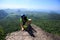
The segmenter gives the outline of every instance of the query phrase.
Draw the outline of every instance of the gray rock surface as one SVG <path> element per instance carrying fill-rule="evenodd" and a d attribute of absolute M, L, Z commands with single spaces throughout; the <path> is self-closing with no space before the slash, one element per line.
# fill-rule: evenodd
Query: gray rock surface
<path fill-rule="evenodd" d="M 20 31 L 22 30 L 14 32 L 6 36 L 6 40 L 53 40 L 53 36 L 52 38 L 51 36 L 46 34 L 46 32 L 44 32 L 41 28 L 37 27 L 35 27 L 37 26 L 32 24 L 32 27 L 38 32 L 34 32 L 34 35 L 37 37 L 31 37 L 28 32 L 24 31 Z"/>

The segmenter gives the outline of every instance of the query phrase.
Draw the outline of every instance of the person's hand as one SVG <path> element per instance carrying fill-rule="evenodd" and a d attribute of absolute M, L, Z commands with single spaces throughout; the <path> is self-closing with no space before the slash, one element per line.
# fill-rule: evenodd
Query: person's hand
<path fill-rule="evenodd" d="M 24 30 L 23 26 L 22 28 L 22 32 Z"/>

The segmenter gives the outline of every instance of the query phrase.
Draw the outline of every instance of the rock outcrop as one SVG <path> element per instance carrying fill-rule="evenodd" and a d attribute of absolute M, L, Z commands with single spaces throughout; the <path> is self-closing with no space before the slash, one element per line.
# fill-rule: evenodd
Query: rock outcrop
<path fill-rule="evenodd" d="M 9 35 L 6 36 L 6 40 L 56 40 L 52 38 L 54 37 L 51 37 L 51 35 L 47 35 L 46 32 L 44 32 L 41 28 L 37 27 L 35 27 L 37 26 L 32 24 L 32 27 L 37 31 L 35 32 L 34 33 L 35 37 L 30 36 L 28 32 L 24 31 L 20 31 L 22 30 L 14 32 Z"/>

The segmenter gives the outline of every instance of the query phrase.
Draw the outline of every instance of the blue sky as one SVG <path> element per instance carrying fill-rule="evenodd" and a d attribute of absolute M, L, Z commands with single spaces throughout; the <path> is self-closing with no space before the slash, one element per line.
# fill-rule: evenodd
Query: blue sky
<path fill-rule="evenodd" d="M 60 8 L 60 0 L 0 0 L 0 9 L 8 9 L 6 8 L 14 9 L 19 8 L 32 9 L 38 9 L 51 10 L 60 10 L 59 6 Z"/>

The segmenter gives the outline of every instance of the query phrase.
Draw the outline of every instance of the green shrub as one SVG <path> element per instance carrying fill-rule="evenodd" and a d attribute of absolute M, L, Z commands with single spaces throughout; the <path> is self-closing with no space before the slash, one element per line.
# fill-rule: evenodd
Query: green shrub
<path fill-rule="evenodd" d="M 5 35 L 4 32 L 3 28 L 0 26 L 0 40 L 4 40 Z"/>

